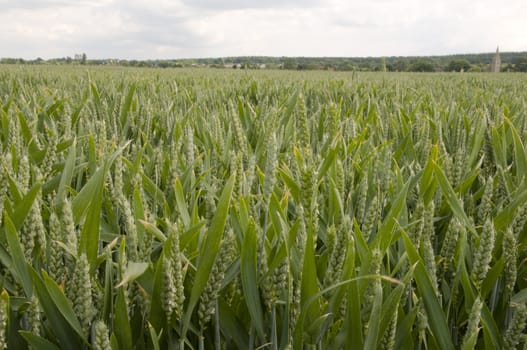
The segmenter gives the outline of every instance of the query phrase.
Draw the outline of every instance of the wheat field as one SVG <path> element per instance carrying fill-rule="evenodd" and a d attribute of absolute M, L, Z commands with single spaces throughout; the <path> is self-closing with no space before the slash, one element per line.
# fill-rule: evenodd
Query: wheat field
<path fill-rule="evenodd" d="M 0 66 L 0 349 L 419 349 L 526 349 L 527 287 L 527 185 L 527 76 L 519 74 L 437 74 L 296 72 L 177 69 L 172 70 L 41 66 L 4 66 Z"/>

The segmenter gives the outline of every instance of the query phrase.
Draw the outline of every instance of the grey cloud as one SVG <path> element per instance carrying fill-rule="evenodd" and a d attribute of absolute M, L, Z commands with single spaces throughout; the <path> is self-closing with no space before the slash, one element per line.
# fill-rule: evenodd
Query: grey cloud
<path fill-rule="evenodd" d="M 521 35 L 526 27 L 521 15 L 527 3 L 523 1 L 506 0 L 508 6 L 493 10 L 488 7 L 478 6 L 471 16 L 464 15 L 474 6 L 467 0 L 446 0 L 430 5 L 418 0 L 375 0 L 366 3 L 347 0 L 246 0 L 79 0 L 0 0 L 0 44 L 3 56 L 35 58 L 39 56 L 44 58 L 70 56 L 81 51 L 93 58 L 168 58 L 254 54 L 271 55 L 371 55 L 447 53 L 481 51 L 488 45 L 497 43 L 511 50 L 520 50 L 526 45 Z M 491 19 L 496 16 L 500 19 L 499 27 Z"/>
<path fill-rule="evenodd" d="M 192 19 L 191 15 L 180 9 L 166 9 L 147 6 L 128 5 L 120 7 L 120 11 L 125 21 L 134 25 L 137 29 L 129 33 L 129 39 L 138 42 L 161 45 L 176 46 L 197 47 L 207 43 L 208 39 L 205 35 L 198 34 L 192 27 L 191 23 Z"/>
<path fill-rule="evenodd" d="M 192 8 L 197 8 L 205 10 L 217 11 L 226 10 L 258 9 L 283 8 L 306 8 L 315 7 L 322 4 L 322 0 L 293 0 L 289 1 L 279 0 L 270 0 L 266 1 L 258 0 L 228 0 L 224 1 L 216 0 L 183 0 L 184 4 Z"/>
<path fill-rule="evenodd" d="M 143 59 L 148 58 L 172 58 L 176 55 L 190 56 L 192 50 L 196 51 L 214 45 L 207 33 L 198 33 L 192 25 L 193 15 L 183 8 L 175 6 L 132 2 L 124 2 L 112 5 L 113 11 L 118 12 L 122 22 L 116 33 L 109 32 L 105 35 L 97 38 L 88 36 L 81 41 L 88 55 L 94 55 L 98 57 L 114 57 L 137 58 Z M 101 13 L 109 9 L 101 9 L 96 10 Z M 167 53 L 159 53 L 163 49 Z"/>
<path fill-rule="evenodd" d="M 82 0 L 77 1 L 59 0 L 18 0 L 14 1 L 8 0 L 0 0 L 0 6 L 2 9 L 2 11 L 21 10 L 32 10 L 53 9 L 71 7 L 77 7 L 89 5 L 97 5 L 101 2 L 96 1 Z"/>
<path fill-rule="evenodd" d="M 352 18 L 347 18 L 341 17 L 335 19 L 331 21 L 332 23 L 341 27 L 350 28 L 370 28 L 379 27 L 379 25 L 373 22 L 366 18 L 362 19 Z"/>

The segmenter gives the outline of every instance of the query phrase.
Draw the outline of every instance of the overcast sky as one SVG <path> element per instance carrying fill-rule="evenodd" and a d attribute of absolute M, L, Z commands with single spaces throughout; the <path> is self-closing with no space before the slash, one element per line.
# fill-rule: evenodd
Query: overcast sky
<path fill-rule="evenodd" d="M 239 56 L 246 55 L 289 56 L 398 56 L 491 52 L 499 45 L 502 51 L 527 51 L 527 0 L 429 0 L 266 0 L 82 0 L 78 1 L 58 0 L 0 0 L 0 57 L 46 58 L 72 56 L 76 53 L 85 52 L 89 58 L 121 58 L 132 59 Z"/>

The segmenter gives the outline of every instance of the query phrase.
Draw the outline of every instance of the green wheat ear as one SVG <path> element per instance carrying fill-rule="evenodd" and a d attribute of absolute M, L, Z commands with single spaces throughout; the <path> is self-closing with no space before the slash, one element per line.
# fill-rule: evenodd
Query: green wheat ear
<path fill-rule="evenodd" d="M 517 349 L 519 344 L 524 338 L 524 333 L 526 325 L 527 313 L 527 306 L 523 303 L 521 304 L 513 305 L 513 315 L 506 332 L 504 336 L 504 349 L 510 350 Z"/>
<path fill-rule="evenodd" d="M 203 331 L 211 319 L 215 312 L 217 312 L 216 307 L 217 300 L 221 292 L 226 270 L 232 261 L 234 250 L 233 244 L 234 244 L 232 231 L 228 231 L 220 246 L 220 250 L 214 264 L 206 286 L 200 297 L 200 302 L 198 310 L 198 314 L 200 327 Z"/>
<path fill-rule="evenodd" d="M 0 296 L 0 349 L 8 349 L 7 337 L 7 333 L 8 329 L 7 329 L 9 317 L 9 296 L 6 290 L 3 290 Z"/>
<path fill-rule="evenodd" d="M 92 336 L 93 342 L 93 346 L 95 350 L 108 350 L 112 349 L 110 342 L 109 336 L 109 332 L 108 328 L 104 322 L 104 321 L 99 320 L 94 323 L 94 331 Z"/>
<path fill-rule="evenodd" d="M 502 248 L 505 258 L 504 275 L 506 295 L 510 296 L 513 295 L 514 289 L 516 284 L 518 267 L 517 265 L 518 257 L 518 246 L 516 238 L 511 229 L 507 229 L 503 237 L 503 243 Z"/>
<path fill-rule="evenodd" d="M 462 348 L 474 348 L 477 338 L 479 331 L 479 325 L 481 316 L 481 312 L 483 303 L 479 297 L 474 301 L 469 315 L 467 328 L 465 334 L 463 338 Z"/>
<path fill-rule="evenodd" d="M 474 255 L 473 262 L 472 270 L 471 274 L 475 282 L 479 284 L 484 280 L 490 268 L 490 263 L 492 259 L 492 252 L 494 248 L 496 235 L 494 225 L 490 219 L 487 219 L 484 224 L 480 239 L 479 245 Z"/>
<path fill-rule="evenodd" d="M 74 311 L 80 321 L 83 331 L 87 334 L 90 328 L 92 322 L 98 311 L 94 308 L 92 296 L 92 289 L 89 269 L 90 269 L 86 254 L 82 253 L 77 259 L 74 268 L 71 280 L 68 281 L 67 288 L 67 293 L 72 303 Z"/>

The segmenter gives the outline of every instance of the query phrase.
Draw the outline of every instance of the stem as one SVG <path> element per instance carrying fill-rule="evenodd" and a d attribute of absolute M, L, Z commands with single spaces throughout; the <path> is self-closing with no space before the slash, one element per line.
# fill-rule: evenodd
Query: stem
<path fill-rule="evenodd" d="M 278 350 L 277 330 L 276 329 L 276 306 L 274 302 L 272 306 L 271 321 L 271 350 Z"/>
<path fill-rule="evenodd" d="M 249 335 L 249 346 L 248 350 L 254 350 L 254 325 L 252 321 L 251 324 Z"/>
<path fill-rule="evenodd" d="M 180 350 L 184 350 L 185 349 L 184 342 L 184 337 L 182 333 L 183 333 L 183 322 L 180 321 L 179 323 L 180 325 L 180 337 L 179 342 L 180 340 L 180 347 L 179 345 Z"/>
<path fill-rule="evenodd" d="M 221 346 L 220 329 L 220 321 L 218 304 L 218 300 L 216 298 L 215 303 L 215 349 L 217 350 L 221 350 Z"/>
<path fill-rule="evenodd" d="M 167 341 L 170 347 L 171 345 L 172 347 L 173 341 L 174 341 L 172 332 L 170 330 L 170 326 L 167 330 Z M 171 321 L 167 320 L 167 323 L 170 324 L 170 322 Z"/>
<path fill-rule="evenodd" d="M 266 231 L 268 219 L 268 201 L 265 200 L 265 212 L 264 223 L 262 231 L 262 235 L 259 249 L 258 264 L 258 269 L 261 270 L 262 266 L 263 255 L 265 247 L 265 243 Z"/>
<path fill-rule="evenodd" d="M 199 344 L 198 349 L 200 350 L 204 350 L 204 344 L 203 329 L 200 329 L 199 340 Z"/>

